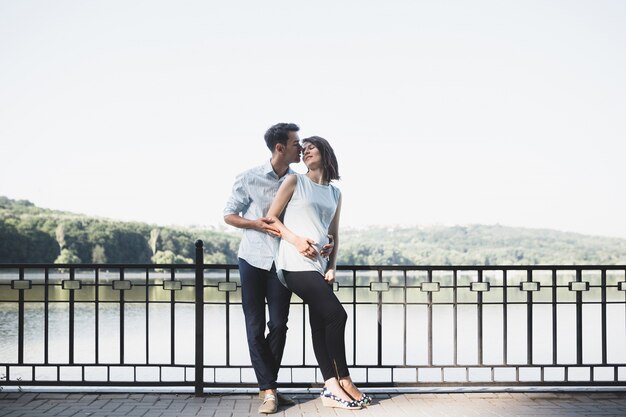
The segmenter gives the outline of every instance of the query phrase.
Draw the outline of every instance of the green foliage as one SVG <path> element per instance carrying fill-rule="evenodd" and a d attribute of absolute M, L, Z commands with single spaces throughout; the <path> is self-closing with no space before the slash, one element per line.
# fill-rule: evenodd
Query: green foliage
<path fill-rule="evenodd" d="M 177 255 L 173 252 L 169 250 L 163 251 L 157 251 L 155 255 L 151 259 L 153 263 L 158 264 L 191 264 L 195 261 L 191 258 L 186 258 L 180 255 Z"/>
<path fill-rule="evenodd" d="M 227 259 L 225 254 L 216 252 L 215 253 L 207 254 L 204 257 L 204 263 L 207 264 L 223 264 L 227 263 Z"/>
<path fill-rule="evenodd" d="M 52 261 L 59 253 L 59 248 L 54 238 L 42 231 L 14 221 L 8 221 L 0 217 L 0 262 L 15 263 L 40 262 L 43 258 L 48 262 Z M 32 258 L 38 260 L 33 262 Z"/>
<path fill-rule="evenodd" d="M 0 196 L 0 263 L 50 263 L 55 262 L 76 263 L 80 261 L 98 263 L 150 263 L 155 254 L 169 252 L 173 254 L 172 261 L 167 263 L 187 263 L 195 257 L 195 241 L 201 238 L 205 243 L 205 257 L 224 263 L 232 263 L 237 261 L 238 236 L 204 229 L 173 228 L 161 228 L 143 223 L 114 221 L 83 216 L 70 213 L 39 208 L 27 201 L 16 201 Z"/>
<path fill-rule="evenodd" d="M 339 252 L 338 264 L 361 265 L 406 265 L 412 263 L 409 258 L 405 257 L 398 249 L 391 246 L 386 247 L 378 245 L 358 243 L 349 243 L 342 246 Z M 342 241 L 345 240 L 351 241 L 342 236 Z"/>
<path fill-rule="evenodd" d="M 187 263 L 195 258 L 195 240 L 204 240 L 204 263 L 236 263 L 240 235 L 197 228 L 160 227 L 143 223 L 113 221 L 39 208 L 24 200 L 16 201 L 0 196 L 0 263 L 46 263 L 57 262 L 130 263 Z M 371 227 L 364 229 L 341 229 L 338 263 L 356 265 L 376 264 L 389 265 L 552 265 L 573 264 L 626 265 L 626 240 L 538 229 L 513 228 L 501 226 L 469 225 L 449 227 Z"/>
<path fill-rule="evenodd" d="M 626 264 L 626 240 L 622 239 L 592 236 L 541 229 L 514 228 L 497 225 L 469 225 L 449 227 L 438 226 L 424 227 L 370 227 L 366 229 L 348 229 L 342 231 L 338 263 L 361 265 L 371 263 L 408 265 L 532 265 L 593 264 L 603 265 Z"/>
<path fill-rule="evenodd" d="M 92 250 L 92 255 L 91 259 L 92 263 L 97 263 L 102 264 L 107 263 L 106 251 L 105 251 L 104 247 L 98 244 L 96 244 Z"/>
<path fill-rule="evenodd" d="M 69 249 L 62 249 L 60 255 L 55 259 L 54 263 L 57 264 L 74 264 L 81 263 L 81 259 Z"/>

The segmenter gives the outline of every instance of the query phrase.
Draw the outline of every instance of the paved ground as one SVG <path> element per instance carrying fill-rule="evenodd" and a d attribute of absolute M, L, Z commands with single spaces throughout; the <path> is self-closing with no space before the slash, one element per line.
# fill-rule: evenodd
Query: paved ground
<path fill-rule="evenodd" d="M 597 393 L 593 392 L 555 393 L 374 393 L 375 403 L 367 409 L 353 411 L 323 408 L 315 393 L 300 392 L 291 395 L 298 402 L 294 406 L 280 408 L 277 416 L 309 417 L 326 416 L 437 416 L 446 417 L 469 416 L 626 416 L 626 392 Z M 90 416 L 94 417 L 111 416 L 196 416 L 233 417 L 254 416 L 260 401 L 250 394 L 208 394 L 201 398 L 186 394 L 168 394 L 146 393 L 138 394 L 108 393 L 38 393 L 0 392 L 0 416 L 12 417 L 67 416 Z"/>

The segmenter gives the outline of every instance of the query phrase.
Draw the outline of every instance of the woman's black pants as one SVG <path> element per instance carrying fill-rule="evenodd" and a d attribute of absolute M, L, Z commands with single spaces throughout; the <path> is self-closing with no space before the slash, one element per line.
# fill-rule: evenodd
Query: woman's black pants
<path fill-rule="evenodd" d="M 318 271 L 284 271 L 284 277 L 289 289 L 301 298 L 309 307 L 310 326 L 312 331 L 312 341 L 315 355 L 325 381 L 334 377 L 342 378 L 349 375 L 346 360 L 344 335 L 347 315 L 343 307 L 334 293 L 332 286 L 327 283 Z"/>

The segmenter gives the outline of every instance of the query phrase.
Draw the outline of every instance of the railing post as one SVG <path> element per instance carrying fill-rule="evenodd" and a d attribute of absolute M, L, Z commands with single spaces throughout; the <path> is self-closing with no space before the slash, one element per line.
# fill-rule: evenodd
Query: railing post
<path fill-rule="evenodd" d="M 576 291 L 576 324 L 577 358 L 576 365 L 583 365 L 583 310 L 582 295 L 582 291 Z M 582 269 L 577 267 L 576 272 L 576 282 L 582 282 Z"/>
<path fill-rule="evenodd" d="M 25 298 L 24 289 L 19 289 L 18 318 L 18 364 L 23 366 L 24 362 L 24 357 L 25 325 Z M 24 279 L 24 268 L 19 268 L 19 279 L 22 280 Z M 7 380 L 9 379 L 7 376 Z"/>
<path fill-rule="evenodd" d="M 203 248 L 203 240 L 197 240 L 195 244 L 196 248 L 195 265 L 195 396 L 200 398 L 203 394 L 204 382 L 204 362 L 203 360 L 204 346 L 203 342 L 204 338 L 204 271 Z"/>

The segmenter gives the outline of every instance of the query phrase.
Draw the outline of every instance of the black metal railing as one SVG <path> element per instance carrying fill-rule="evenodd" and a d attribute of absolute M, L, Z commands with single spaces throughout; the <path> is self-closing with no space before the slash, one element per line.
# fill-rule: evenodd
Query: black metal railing
<path fill-rule="evenodd" d="M 546 385 L 626 385 L 626 266 L 339 266 L 334 290 L 349 314 L 346 336 L 348 359 L 353 378 L 363 386 Z M 193 386 L 199 396 L 205 387 L 255 386 L 255 377 L 249 363 L 241 306 L 240 282 L 237 265 L 204 264 L 202 242 L 198 241 L 195 265 L 111 264 L 76 265 L 0 264 L 0 386 Z M 310 343 L 306 307 L 294 294 L 291 307 L 288 340 L 279 380 L 282 386 L 304 387 L 322 383 Z"/>

